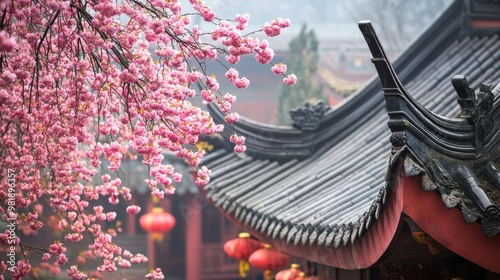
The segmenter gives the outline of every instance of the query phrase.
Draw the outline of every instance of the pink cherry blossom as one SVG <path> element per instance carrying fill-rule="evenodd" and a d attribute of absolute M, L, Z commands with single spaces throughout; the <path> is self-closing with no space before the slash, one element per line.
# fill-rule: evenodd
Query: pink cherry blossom
<path fill-rule="evenodd" d="M 234 81 L 238 78 L 239 74 L 237 70 L 233 68 L 231 68 L 225 73 L 225 77 L 230 81 L 234 83 Z"/>
<path fill-rule="evenodd" d="M 57 263 L 60 264 L 64 264 L 68 262 L 68 259 L 65 254 L 60 254 L 57 258 Z"/>
<path fill-rule="evenodd" d="M 215 76 L 210 76 L 212 77 L 207 77 L 207 84 L 210 88 L 211 90 L 215 90 L 215 91 L 219 89 L 219 84 L 216 79 Z"/>
<path fill-rule="evenodd" d="M 279 75 L 283 74 L 287 71 L 287 67 L 286 65 L 282 63 L 279 63 L 275 65 L 271 68 L 274 74 Z"/>
<path fill-rule="evenodd" d="M 237 145 L 234 147 L 234 151 L 238 153 L 244 153 L 242 152 L 246 151 L 246 146 L 244 145 Z"/>
<path fill-rule="evenodd" d="M 198 71 L 192 71 L 194 72 L 190 72 L 187 74 L 188 82 L 193 83 L 195 83 L 199 81 L 202 77 L 202 73 Z"/>
<path fill-rule="evenodd" d="M 276 36 L 281 34 L 282 29 L 283 29 L 290 26 L 290 20 L 288 19 L 277 18 L 273 20 L 272 19 L 271 23 L 265 23 L 263 27 L 263 29 L 267 36 L 272 37 Z"/>
<path fill-rule="evenodd" d="M 248 24 L 249 16 L 250 18 L 249 14 L 245 14 L 241 15 L 242 14 L 237 14 L 236 17 L 237 22 L 238 20 L 238 25 L 236 27 L 237 29 L 242 30 L 246 28 Z"/>
<path fill-rule="evenodd" d="M 131 262 L 127 260 L 121 259 L 117 261 L 118 265 L 122 268 L 130 268 L 131 266 Z"/>
<path fill-rule="evenodd" d="M 226 93 L 224 96 L 224 100 L 230 103 L 231 104 L 233 104 L 236 100 L 236 96 L 229 93 Z"/>
<path fill-rule="evenodd" d="M 31 266 L 27 260 L 25 259 L 18 261 L 14 266 L 9 268 L 10 273 L 12 277 L 12 279 L 21 279 L 28 275 L 28 274 L 31 270 Z"/>
<path fill-rule="evenodd" d="M 117 213 L 116 215 L 116 212 L 109 212 L 107 213 L 106 214 L 106 219 L 109 221 L 113 221 L 116 217 Z"/>
<path fill-rule="evenodd" d="M 43 205 L 39 204 L 36 204 L 34 207 L 34 209 L 38 215 L 41 215 L 43 212 Z"/>
<path fill-rule="evenodd" d="M 231 64 L 235 64 L 239 62 L 240 60 L 240 56 L 232 55 L 227 55 L 225 58 L 227 62 Z"/>
<path fill-rule="evenodd" d="M 291 74 L 289 75 L 283 79 L 284 83 L 288 86 L 292 86 L 296 83 L 297 79 L 297 77 L 293 74 Z"/>
<path fill-rule="evenodd" d="M 49 260 L 52 256 L 50 253 L 44 253 L 42 256 L 42 260 L 45 261 Z"/>
<path fill-rule="evenodd" d="M 215 12 L 208 7 L 203 7 L 205 8 L 201 10 L 201 14 L 205 21 L 209 22 L 214 20 L 215 16 Z"/>
<path fill-rule="evenodd" d="M 88 278 L 88 276 L 87 274 L 83 272 L 78 270 L 77 266 L 74 265 L 67 269 L 68 276 L 69 276 L 74 280 L 83 280 Z"/>
<path fill-rule="evenodd" d="M 229 114 L 225 116 L 225 121 L 230 124 L 238 121 L 239 119 L 239 114 L 235 112 L 231 113 L 229 113 Z"/>
<path fill-rule="evenodd" d="M 182 175 L 183 174 L 179 173 L 176 172 L 172 174 L 172 179 L 176 182 L 180 182 L 182 179 Z"/>
<path fill-rule="evenodd" d="M 218 103 L 220 109 L 223 113 L 227 113 L 230 112 L 232 105 L 233 104 L 227 101 L 223 101 L 219 100 Z"/>
<path fill-rule="evenodd" d="M 12 52 L 16 46 L 16 41 L 13 37 L 9 37 L 9 35 L 3 30 L 1 31 L 0 32 L 0 52 Z M 0 3 L 0 6 L 2 6 L 2 3 Z"/>
<path fill-rule="evenodd" d="M 49 248 L 49 253 L 53 255 L 57 255 L 65 253 L 67 249 L 65 248 L 61 242 L 56 242 L 52 244 L 51 244 Z"/>
<path fill-rule="evenodd" d="M 274 56 L 274 52 L 273 50 L 269 48 L 264 48 L 266 49 L 262 49 L 256 53 L 256 60 L 261 63 L 263 64 L 267 64 L 272 60 Z"/>
<path fill-rule="evenodd" d="M 72 221 L 73 220 L 77 217 L 77 213 L 73 211 L 69 211 L 71 212 L 68 212 L 68 219 Z"/>
<path fill-rule="evenodd" d="M 195 183 L 200 187 L 205 185 L 210 181 L 210 177 L 211 170 L 210 170 L 206 168 L 208 167 L 204 166 L 197 171 L 197 176 L 195 180 Z"/>
<path fill-rule="evenodd" d="M 19 233 L 35 236 L 42 228 L 52 233 L 50 244 L 44 248 L 33 248 L 21 238 L 15 237 L 13 245 L 24 248 L 11 275 L 15 278 L 23 278 L 31 271 L 30 251 L 41 252 L 45 268 L 57 273 L 66 273 L 71 279 L 85 279 L 92 275 L 73 264 L 79 258 L 65 248 L 73 242 L 83 242 L 85 259 L 96 259 L 98 273 L 111 272 L 148 261 L 141 253 L 133 255 L 114 244 L 114 239 L 123 229 L 102 226 L 116 220 L 122 210 L 134 216 L 140 212 L 140 206 L 117 207 L 111 212 L 106 205 L 133 201 L 133 191 L 120 179 L 100 170 L 119 171 L 123 161 L 141 158 L 149 177 L 143 184 L 149 187 L 151 195 L 161 199 L 176 192 L 173 183 L 182 181 L 182 175 L 164 160 L 164 152 L 169 151 L 186 161 L 189 166 L 197 170 L 195 182 L 199 187 L 209 183 L 211 170 L 199 165 L 205 153 L 191 149 L 204 136 L 224 131 L 224 124 L 216 124 L 208 112 L 193 101 L 200 96 L 207 102 L 215 102 L 230 125 L 238 121 L 239 115 L 231 110 L 237 98 L 217 80 L 208 61 L 213 59 L 227 69 L 225 76 L 236 88 L 246 89 L 251 81 L 241 76 L 235 66 L 245 56 L 254 56 L 261 64 L 272 64 L 274 52 L 267 41 L 256 38 L 258 31 L 274 37 L 291 24 L 288 20 L 278 18 L 264 25 L 262 30 L 246 31 L 250 15 L 243 13 L 227 19 L 218 18 L 214 9 L 201 0 L 188 0 L 195 12 L 189 12 L 177 1 L 87 1 L 83 7 L 78 1 L 48 0 L 30 1 L 26 0 L 10 1 L 0 0 L 0 9 L 4 14 L 0 36 L 1 71 L 0 76 L 0 114 L 6 122 L 0 122 L 0 143 L 4 155 L 0 161 L 0 177 L 15 179 L 17 191 L 14 196 L 15 212 L 0 207 L 3 219 L 12 218 Z M 244 152 L 246 148 L 244 136 L 231 137 L 236 152 Z M 0 182 L 0 197 L 9 197 L 9 186 L 6 180 Z M 0 244 L 7 247 L 11 231 L 0 232 Z M 147 274 L 150 279 L 164 279 L 160 269 Z M 286 84 L 295 84 L 296 78 L 292 73 L 284 79 Z M 273 65 L 272 72 L 283 75 L 287 70 Z M 201 19 L 211 23 L 203 26 L 192 24 Z"/>
<path fill-rule="evenodd" d="M 133 257 L 133 255 L 130 251 L 126 250 L 125 250 L 123 254 L 124 257 L 129 259 Z"/>
<path fill-rule="evenodd" d="M 236 87 L 242 89 L 247 88 L 250 82 L 247 78 L 243 77 L 244 78 L 239 78 L 235 79 L 235 81 L 233 82 Z"/>
<path fill-rule="evenodd" d="M 164 279 L 164 276 L 160 268 L 156 268 L 155 270 L 150 272 L 150 273 L 146 275 L 146 279 L 160 280 Z"/>
<path fill-rule="evenodd" d="M 202 90 L 201 93 L 202 98 L 207 102 L 211 103 L 212 102 L 215 100 L 216 96 L 214 92 L 209 90 Z"/>
<path fill-rule="evenodd" d="M 148 261 L 148 260 L 144 255 L 139 253 L 140 254 L 137 254 L 130 258 L 131 263 L 144 263 Z"/>
<path fill-rule="evenodd" d="M 7 265 L 3 262 L 5 261 L 0 261 L 0 275 L 4 275 L 3 274 L 7 269 Z"/>
<path fill-rule="evenodd" d="M 236 134 L 232 134 L 230 137 L 230 142 L 231 142 L 237 145 L 243 145 L 245 142 L 246 138 L 243 136 L 239 136 Z"/>
<path fill-rule="evenodd" d="M 142 208 L 136 205 L 131 205 L 133 206 L 128 206 L 126 209 L 126 211 L 128 214 L 135 215 L 139 213 L 141 209 Z"/>
<path fill-rule="evenodd" d="M 1 10 L 5 9 L 6 6 L 9 2 L 9 0 L 0 0 L 0 8 Z M 2 261 L 1 263 L 3 263 Z"/>

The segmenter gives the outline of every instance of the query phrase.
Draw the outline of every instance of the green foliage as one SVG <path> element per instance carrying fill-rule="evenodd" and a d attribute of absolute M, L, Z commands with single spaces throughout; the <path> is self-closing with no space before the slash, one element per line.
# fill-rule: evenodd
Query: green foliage
<path fill-rule="evenodd" d="M 291 41 L 289 45 L 290 53 L 289 59 L 286 63 L 287 67 L 289 73 L 294 73 L 297 77 L 297 83 L 292 87 L 282 86 L 278 98 L 278 124 L 283 125 L 291 125 L 291 120 L 289 114 L 289 110 L 303 105 L 305 101 L 326 100 L 323 91 L 323 86 L 319 84 L 315 79 L 315 75 L 318 69 L 319 63 L 319 56 L 318 49 L 319 43 L 313 30 L 307 31 L 307 26 L 304 24 L 298 36 Z"/>

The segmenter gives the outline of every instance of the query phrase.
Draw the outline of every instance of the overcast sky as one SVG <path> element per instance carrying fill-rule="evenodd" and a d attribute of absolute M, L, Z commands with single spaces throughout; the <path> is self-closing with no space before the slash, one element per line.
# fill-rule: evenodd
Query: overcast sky
<path fill-rule="evenodd" d="M 292 21 L 292 26 L 284 30 L 282 35 L 275 39 L 269 39 L 273 46 L 287 48 L 288 46 L 287 42 L 292 38 L 298 35 L 303 23 L 306 23 L 309 28 L 313 28 L 320 40 L 335 38 L 352 38 L 353 36 L 360 37 L 353 33 L 358 32 L 356 20 L 352 17 L 347 8 L 349 0 L 314 0 L 310 1 L 298 0 L 254 0 L 250 1 L 246 0 L 209 0 L 205 2 L 213 7 L 218 17 L 223 18 L 233 18 L 237 14 L 249 13 L 250 17 L 248 31 L 253 30 L 260 29 L 265 22 L 269 22 L 276 17 L 288 18 Z M 186 0 L 185 8 L 189 5 Z M 200 25 L 204 22 L 196 22 Z"/>
<path fill-rule="evenodd" d="M 219 18 L 223 18 L 234 19 L 235 15 L 246 13 L 250 14 L 249 31 L 260 29 L 265 22 L 268 22 L 277 17 L 288 18 L 292 21 L 292 26 L 284 30 L 281 36 L 277 38 L 267 38 L 274 49 L 287 49 L 289 40 L 297 36 L 303 23 L 306 23 L 309 29 L 313 29 L 320 41 L 330 41 L 334 40 L 351 41 L 359 42 L 361 45 L 365 45 L 364 40 L 357 26 L 358 20 L 374 20 L 369 18 L 357 18 L 359 13 L 355 11 L 363 1 L 377 1 L 401 7 L 398 1 L 410 1 L 408 0 L 319 0 L 206 0 L 205 2 L 213 8 Z M 385 14 L 407 12 L 409 11 L 390 11 L 390 6 L 384 9 Z M 182 0 L 185 8 L 190 6 L 187 0 Z M 422 31 L 424 26 L 415 29 Z M 381 12 L 379 8 L 372 13 Z M 453 0 L 438 0 L 441 1 L 451 2 Z M 204 23 L 200 20 L 198 24 L 203 25 Z M 377 23 L 373 22 L 376 29 L 377 29 Z M 384 30 L 376 30 L 380 33 Z"/>

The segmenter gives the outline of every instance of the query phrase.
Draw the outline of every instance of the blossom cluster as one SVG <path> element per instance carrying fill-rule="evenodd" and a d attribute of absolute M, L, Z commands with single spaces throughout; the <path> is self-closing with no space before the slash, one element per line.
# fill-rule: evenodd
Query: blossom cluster
<path fill-rule="evenodd" d="M 229 93 L 222 93 L 218 79 L 207 71 L 206 60 L 218 60 L 221 52 L 226 59 L 220 63 L 233 65 L 224 76 L 238 88 L 247 88 L 250 80 L 240 76 L 235 66 L 243 55 L 252 55 L 261 63 L 271 65 L 273 73 L 285 76 L 284 82 L 291 86 L 296 80 L 293 75 L 285 75 L 286 65 L 271 63 L 274 53 L 267 41 L 252 36 L 253 32 L 243 33 L 249 21 L 249 14 L 238 14 L 234 19 L 220 20 L 213 9 L 200 0 L 188 1 L 196 13 L 184 14 L 180 1 L 102 0 L 98 1 L 30 0 L 0 1 L 5 19 L 0 30 L 0 147 L 4 155 L 0 162 L 0 170 L 15 169 L 16 192 L 13 198 L 16 208 L 27 213 L 17 216 L 16 226 L 26 234 L 37 234 L 45 225 L 64 232 L 60 240 L 55 240 L 43 253 L 42 260 L 59 269 L 59 265 L 68 266 L 66 272 L 72 279 L 86 279 L 88 274 L 80 270 L 67 255 L 66 242 L 81 242 L 87 235 L 91 237 L 86 253 L 100 260 L 98 272 L 110 272 L 148 261 L 142 254 L 133 255 L 113 243 L 113 238 L 120 229 L 105 229 L 102 222 L 114 222 L 118 214 L 99 206 L 92 207 L 92 202 L 107 200 L 110 204 L 129 203 L 126 212 L 134 216 L 141 211 L 139 206 L 131 205 L 132 193 L 129 187 L 107 174 L 97 177 L 97 169 L 104 167 L 112 171 L 120 169 L 122 160 L 142 155 L 142 163 L 148 167 L 150 178 L 146 182 L 154 196 L 161 198 L 174 192 L 173 184 L 183 178 L 172 165 L 165 163 L 163 153 L 168 150 L 185 160 L 188 165 L 198 168 L 196 184 L 202 186 L 210 181 L 210 169 L 198 166 L 205 151 L 192 148 L 202 136 L 222 132 L 225 126 L 215 123 L 208 112 L 189 101 L 199 95 L 207 102 L 215 102 L 226 116 L 226 123 L 232 124 L 238 121 L 240 115 L 230 110 L 237 97 Z M 276 36 L 291 23 L 286 19 L 275 19 L 258 30 L 269 36 Z M 20 258 L 12 274 L 13 279 L 24 277 L 32 269 L 29 260 Z M 245 138 L 234 134 L 231 138 L 237 152 L 245 152 Z M 192 20 L 195 15 L 212 24 L 213 30 L 202 31 Z M 0 182 L 0 198 L 8 198 L 8 183 Z M 151 279 L 164 279 L 161 270 L 154 270 L 145 277 Z M 0 203 L 1 220 L 6 220 L 4 205 L 3 199 Z M 5 243 L 6 233 L 0 233 L 0 243 Z M 201 90 L 197 91 L 193 84 L 201 85 Z M 22 240 L 16 239 L 16 246 L 21 246 Z M 43 209 L 40 202 L 51 207 Z"/>

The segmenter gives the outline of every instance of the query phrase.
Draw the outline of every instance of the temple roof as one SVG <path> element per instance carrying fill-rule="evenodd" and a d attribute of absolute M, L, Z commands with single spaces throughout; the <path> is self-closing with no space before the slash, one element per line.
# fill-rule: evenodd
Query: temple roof
<path fill-rule="evenodd" d="M 461 15 L 464 1 L 455 1 L 443 15 L 391 64 L 369 22 L 360 22 L 360 28 L 366 39 L 379 75 L 371 80 L 353 96 L 334 109 L 321 103 L 309 104 L 292 112 L 294 127 L 284 127 L 262 124 L 244 118 L 225 134 L 229 136 L 234 130 L 247 138 L 247 152 L 242 155 L 234 153 L 230 147 L 214 139 L 209 140 L 216 144 L 217 149 L 206 156 L 201 164 L 213 170 L 211 182 L 203 189 L 208 199 L 229 217 L 249 231 L 277 244 L 286 251 L 286 244 L 314 248 L 339 248 L 355 245 L 390 206 L 385 205 L 391 194 L 398 161 L 403 165 L 407 176 L 422 176 L 423 191 L 436 191 L 447 208 L 457 207 L 462 213 L 465 223 L 481 222 L 485 236 L 492 236 L 499 233 L 500 177 L 498 172 L 500 139 L 498 98 L 500 87 L 479 84 L 500 81 L 500 36 L 494 32 L 465 27 Z M 223 116 L 214 109 L 212 115 L 216 121 L 223 121 Z M 356 264 L 342 267 L 355 268 Z M 328 264 L 342 266 L 334 262 Z"/>

